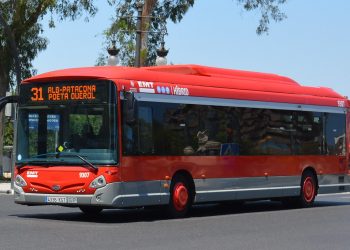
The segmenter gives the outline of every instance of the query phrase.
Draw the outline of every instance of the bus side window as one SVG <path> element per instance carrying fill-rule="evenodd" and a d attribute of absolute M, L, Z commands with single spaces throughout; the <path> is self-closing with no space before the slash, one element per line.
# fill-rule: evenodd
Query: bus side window
<path fill-rule="evenodd" d="M 326 153 L 329 155 L 345 155 L 345 126 L 346 122 L 344 114 L 336 114 L 326 113 L 325 116 L 326 138 Z"/>
<path fill-rule="evenodd" d="M 296 112 L 296 120 L 297 132 L 295 136 L 295 145 L 296 149 L 295 150 L 298 155 L 318 155 L 322 154 L 322 147 L 323 141 L 322 137 L 323 131 L 323 122 L 322 113 L 312 112 L 301 112 Z"/>

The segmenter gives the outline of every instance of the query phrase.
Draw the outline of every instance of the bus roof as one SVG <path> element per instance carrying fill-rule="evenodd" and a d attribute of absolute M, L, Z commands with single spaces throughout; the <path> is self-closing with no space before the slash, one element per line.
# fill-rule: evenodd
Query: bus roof
<path fill-rule="evenodd" d="M 306 100 L 309 98 L 318 100 L 315 104 L 337 106 L 335 100 L 344 100 L 347 107 L 348 105 L 347 98 L 337 93 L 330 88 L 302 86 L 290 78 L 274 74 L 217 68 L 197 65 L 169 65 L 167 66 L 144 67 L 138 68 L 114 66 L 104 66 L 64 69 L 41 74 L 30 78 L 23 81 L 23 83 L 40 82 L 49 82 L 67 80 L 90 80 L 94 79 L 105 80 L 124 80 L 166 83 L 172 85 L 179 85 L 190 88 L 193 87 L 210 90 L 203 96 L 215 96 L 215 94 L 206 94 L 216 90 L 232 90 L 255 93 L 261 93 L 259 92 L 269 93 L 273 96 L 280 95 L 287 96 L 289 100 L 293 100 L 293 96 L 297 96 Z M 322 104 L 322 99 L 328 100 Z M 330 105 L 329 99 L 333 100 Z M 307 103 L 312 104 L 312 102 L 307 101 Z M 198 96 L 198 92 L 194 95 Z"/>

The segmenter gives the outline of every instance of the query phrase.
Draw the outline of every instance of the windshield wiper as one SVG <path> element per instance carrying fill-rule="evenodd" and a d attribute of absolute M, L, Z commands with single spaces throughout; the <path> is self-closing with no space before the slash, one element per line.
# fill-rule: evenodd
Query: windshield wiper
<path fill-rule="evenodd" d="M 95 166 L 89 161 L 85 158 L 78 154 L 70 153 L 56 153 L 55 156 L 56 158 L 60 158 L 61 156 L 66 157 L 76 157 L 78 158 L 85 163 L 90 167 L 94 169 L 97 173 L 98 169 L 96 166 Z"/>
<path fill-rule="evenodd" d="M 39 154 L 31 157 L 34 158 L 44 158 L 46 156 L 52 156 L 57 157 L 57 153 L 47 153 L 43 154 Z"/>

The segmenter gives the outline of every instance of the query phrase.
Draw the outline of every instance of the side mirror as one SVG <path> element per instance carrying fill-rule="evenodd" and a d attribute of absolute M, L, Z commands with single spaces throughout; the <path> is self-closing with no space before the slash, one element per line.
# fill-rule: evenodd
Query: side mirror
<path fill-rule="evenodd" d="M 19 96 L 18 96 L 14 95 L 16 96 L 6 96 L 2 98 L 0 98 L 0 111 L 7 105 L 5 104 L 12 103 L 18 103 L 19 101 Z"/>
<path fill-rule="evenodd" d="M 126 122 L 128 125 L 132 125 L 135 123 L 136 119 L 135 104 L 136 100 L 133 92 L 124 92 L 124 98 L 126 102 L 125 108 L 125 112 L 126 116 L 125 115 Z"/>

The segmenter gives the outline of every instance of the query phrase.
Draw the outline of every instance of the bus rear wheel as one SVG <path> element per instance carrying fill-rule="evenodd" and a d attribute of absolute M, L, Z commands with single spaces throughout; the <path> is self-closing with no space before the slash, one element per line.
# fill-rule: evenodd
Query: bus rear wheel
<path fill-rule="evenodd" d="M 300 207 L 310 207 L 313 205 L 317 192 L 317 188 L 316 179 L 315 175 L 311 172 L 305 172 L 302 177 L 301 184 L 301 189 L 299 199 L 299 203 Z"/>
<path fill-rule="evenodd" d="M 82 206 L 78 208 L 85 214 L 91 216 L 97 216 L 103 209 L 103 208 L 95 206 Z"/>
<path fill-rule="evenodd" d="M 184 176 L 180 175 L 174 177 L 172 181 L 170 192 L 170 199 L 168 209 L 169 215 L 174 218 L 180 218 L 186 216 L 192 205 L 193 196 L 191 188 L 188 181 Z"/>

